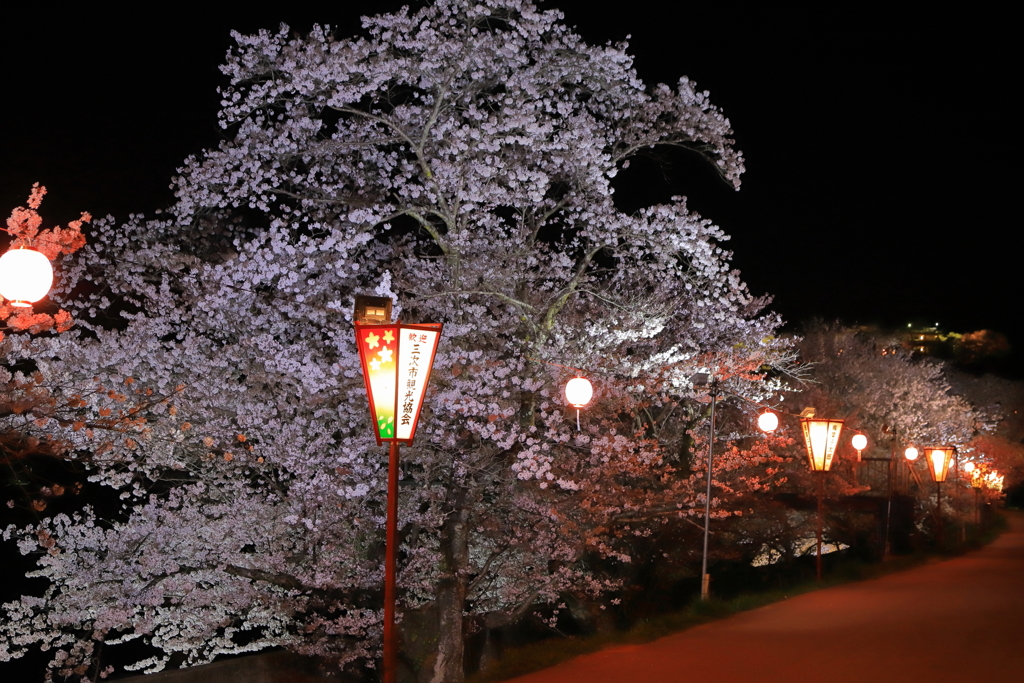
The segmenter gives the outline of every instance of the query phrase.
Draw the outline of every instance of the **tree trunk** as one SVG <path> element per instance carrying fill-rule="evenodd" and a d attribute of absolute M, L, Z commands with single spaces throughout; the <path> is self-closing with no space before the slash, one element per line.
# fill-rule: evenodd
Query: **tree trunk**
<path fill-rule="evenodd" d="M 467 587 L 464 571 L 468 564 L 468 526 L 466 520 L 466 511 L 459 508 L 448 516 L 441 538 L 441 548 L 444 560 L 443 574 L 437 588 L 438 630 L 437 651 L 431 683 L 462 683 L 464 679 L 464 648 L 463 617 Z"/>

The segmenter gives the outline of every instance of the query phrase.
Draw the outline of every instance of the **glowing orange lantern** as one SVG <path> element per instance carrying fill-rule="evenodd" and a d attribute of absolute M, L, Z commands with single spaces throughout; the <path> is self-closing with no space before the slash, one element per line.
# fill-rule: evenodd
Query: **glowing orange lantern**
<path fill-rule="evenodd" d="M 818 472 L 826 472 L 830 469 L 844 420 L 837 420 L 819 419 L 812 417 L 801 418 L 801 422 L 811 470 Z"/>
<path fill-rule="evenodd" d="M 21 247 L 7 251 L 0 259 L 0 294 L 14 307 L 30 307 L 33 303 L 46 296 L 52 284 L 53 272 L 49 259 L 40 252 L 29 248 Z"/>
<path fill-rule="evenodd" d="M 779 424 L 778 416 L 773 412 L 769 410 L 766 410 L 759 415 L 757 420 L 759 429 L 767 433 L 772 433 L 778 428 Z"/>
<path fill-rule="evenodd" d="M 948 468 L 955 449 L 949 446 L 937 446 L 935 447 L 929 447 L 925 449 L 929 472 L 934 482 L 939 483 L 944 482 L 948 472 Z"/>

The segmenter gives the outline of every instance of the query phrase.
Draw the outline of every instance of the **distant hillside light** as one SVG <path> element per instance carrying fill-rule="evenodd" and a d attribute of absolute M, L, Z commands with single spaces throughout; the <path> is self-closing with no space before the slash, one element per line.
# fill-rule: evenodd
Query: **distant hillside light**
<path fill-rule="evenodd" d="M 917 448 L 910 445 L 904 452 L 905 458 L 909 461 L 914 461 L 919 457 L 919 452 Z"/>
<path fill-rule="evenodd" d="M 778 416 L 774 412 L 767 410 L 759 415 L 757 420 L 759 429 L 766 433 L 772 433 L 778 428 L 779 424 Z"/>
<path fill-rule="evenodd" d="M 47 295 L 53 280 L 53 271 L 49 259 L 40 252 L 30 248 L 20 247 L 6 252 L 0 259 L 0 293 L 12 306 L 26 308 Z"/>

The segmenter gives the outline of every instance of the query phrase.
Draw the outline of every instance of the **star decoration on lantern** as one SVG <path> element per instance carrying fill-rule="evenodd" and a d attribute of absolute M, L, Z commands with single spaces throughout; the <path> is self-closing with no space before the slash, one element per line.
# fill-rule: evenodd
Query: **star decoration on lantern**
<path fill-rule="evenodd" d="M 380 338 L 379 336 L 371 332 L 366 338 L 365 340 L 367 343 L 368 348 L 372 349 L 377 346 Z"/>
<path fill-rule="evenodd" d="M 377 353 L 380 357 L 380 362 L 383 363 L 391 362 L 392 350 L 387 348 L 383 348 L 383 349 Z"/>
<path fill-rule="evenodd" d="M 369 364 L 374 371 L 375 371 L 379 370 L 381 363 L 381 361 L 374 359 L 369 362 Z"/>
<path fill-rule="evenodd" d="M 389 342 L 394 341 L 394 338 L 392 330 L 386 330 L 384 334 L 383 339 L 385 342 Z"/>

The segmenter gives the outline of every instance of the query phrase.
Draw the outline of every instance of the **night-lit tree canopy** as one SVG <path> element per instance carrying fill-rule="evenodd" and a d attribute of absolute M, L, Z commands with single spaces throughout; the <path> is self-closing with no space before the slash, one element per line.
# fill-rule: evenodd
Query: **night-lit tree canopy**
<path fill-rule="evenodd" d="M 695 514 L 702 502 L 698 475 L 680 474 L 684 424 L 673 407 L 694 394 L 688 378 L 696 369 L 712 369 L 749 393 L 769 392 L 759 370 L 786 357 L 786 347 L 772 337 L 776 324 L 730 268 L 719 229 L 688 210 L 682 197 L 628 215 L 616 207 L 612 181 L 638 152 L 665 144 L 702 153 L 725 180 L 737 187 L 743 166 L 727 120 L 689 80 L 646 88 L 622 46 L 590 47 L 559 22 L 561 15 L 515 0 L 441 1 L 423 9 L 366 19 L 364 37 L 339 39 L 325 27 L 296 38 L 286 29 L 241 37 L 228 58 L 221 121 L 228 140 L 186 163 L 175 180 L 178 201 L 165 219 L 100 223 L 65 287 L 83 321 L 80 333 L 33 341 L 18 354 L 34 359 L 54 391 L 80 397 L 78 422 L 33 427 L 56 435 L 89 464 L 92 480 L 120 490 L 125 505 L 117 515 L 90 508 L 5 534 L 28 552 L 44 549 L 38 574 L 51 582 L 44 596 L 6 605 L 0 657 L 16 656 L 31 646 L 48 646 L 59 673 L 83 675 L 98 645 L 142 638 L 159 652 L 136 667 L 155 672 L 177 652 L 190 664 L 277 644 L 343 662 L 371 661 L 378 646 L 385 461 L 372 437 L 350 326 L 352 296 L 362 292 L 396 297 L 403 321 L 446 323 L 416 446 L 404 450 L 401 498 L 403 604 L 436 622 L 437 639 L 419 661 L 436 682 L 461 680 L 464 621 L 499 626 L 566 592 L 594 596 L 614 586 L 580 560 L 591 555 L 630 561 L 614 518 L 670 501 L 680 516 Z M 568 374 L 547 362 L 586 368 L 598 389 L 579 433 L 559 393 Z M 763 454 L 743 462 L 754 470 L 768 462 Z"/>
<path fill-rule="evenodd" d="M 25 406 L 1 415 L 10 431 L 84 466 L 96 496 L 91 506 L 4 529 L 4 538 L 37 559 L 46 591 L 2 606 L 0 662 L 39 648 L 52 653 L 52 674 L 86 681 L 107 669 L 99 644 L 144 643 L 130 669 L 148 672 L 276 646 L 319 657 L 335 666 L 372 667 L 379 653 L 386 459 L 374 438 L 352 330 L 352 303 L 357 293 L 393 297 L 402 322 L 445 324 L 415 444 L 402 450 L 399 584 L 405 641 L 402 654 L 424 681 L 462 681 L 465 633 L 505 626 L 544 606 L 598 602 L 621 587 L 655 527 L 703 514 L 708 390 L 692 385 L 694 372 L 712 373 L 729 399 L 721 415 L 712 514 L 733 519 L 720 544 L 793 547 L 794 534 L 771 526 L 794 515 L 769 494 L 801 489 L 803 460 L 785 425 L 772 439 L 751 438 L 753 405 L 798 388 L 805 403 L 840 413 L 866 430 L 967 444 L 983 421 L 969 403 L 952 394 L 940 366 L 882 354 L 851 330 L 829 329 L 795 342 L 778 337 L 779 319 L 747 291 L 723 246 L 727 236 L 678 197 L 626 212 L 614 190 L 628 181 L 630 160 L 660 147 L 684 150 L 707 159 L 709 172 L 737 189 L 744 169 L 728 120 L 690 80 L 648 87 L 635 71 L 625 45 L 590 46 L 561 23 L 561 15 L 520 0 L 438 0 L 421 9 L 365 19 L 361 37 L 336 36 L 324 25 L 301 37 L 286 28 L 235 37 L 222 71 L 221 145 L 186 160 L 173 181 L 177 201 L 161 214 L 99 221 L 62 276 L 57 296 L 74 316 L 55 319 L 60 336 L 20 323 L 3 348 L 8 395 L 29 388 L 60 413 Z M 577 422 L 561 391 L 579 367 L 596 393 Z M 813 369 L 817 384 L 784 385 Z M 739 522 L 770 508 L 756 525 Z"/>

